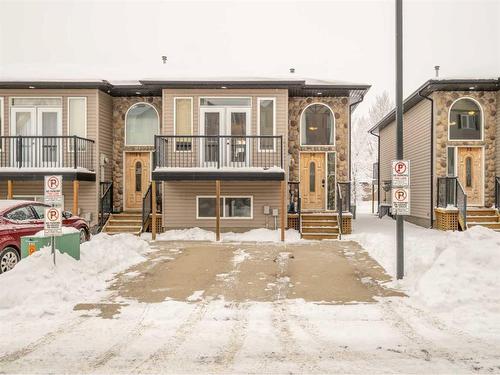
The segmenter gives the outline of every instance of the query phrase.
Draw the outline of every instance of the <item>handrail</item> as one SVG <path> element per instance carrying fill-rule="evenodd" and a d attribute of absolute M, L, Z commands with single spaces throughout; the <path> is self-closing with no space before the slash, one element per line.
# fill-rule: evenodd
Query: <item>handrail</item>
<path fill-rule="evenodd" d="M 500 209 L 500 177 L 498 176 L 496 177 L 495 178 L 495 207 L 498 209 Z"/>
<path fill-rule="evenodd" d="M 160 168 L 213 168 L 217 169 L 226 168 L 260 168 L 267 169 L 275 167 L 282 168 L 284 164 L 283 147 L 283 136 L 229 135 L 155 135 L 155 147 L 153 161 L 153 169 Z"/>
<path fill-rule="evenodd" d="M 101 190 L 101 194 L 99 204 L 100 215 L 99 220 L 99 232 L 103 228 L 110 216 L 112 212 L 113 202 L 113 182 L 100 182 Z"/>
<path fill-rule="evenodd" d="M 77 136 L 49 136 L 42 135 L 38 136 L 0 136 L 0 168 L 70 168 L 75 169 L 82 168 L 90 171 L 94 171 L 94 153 L 95 141 Z"/>
<path fill-rule="evenodd" d="M 152 212 L 152 185 L 151 182 L 146 192 L 143 197 L 142 202 L 142 225 L 141 232 L 142 232 L 146 231 L 147 227 L 147 223 Z"/>
<path fill-rule="evenodd" d="M 343 197 L 340 185 L 340 183 L 336 183 L 337 197 L 337 204 L 338 220 L 339 236 L 339 240 L 342 239 L 342 232 L 343 212 Z"/>
<path fill-rule="evenodd" d="M 289 187 L 288 191 L 289 195 L 289 202 L 288 213 L 293 213 L 298 215 L 298 223 L 299 233 L 302 233 L 302 229 L 301 224 L 302 226 L 301 213 L 301 200 L 300 187 L 300 183 L 295 181 L 289 181 L 288 183 Z"/>

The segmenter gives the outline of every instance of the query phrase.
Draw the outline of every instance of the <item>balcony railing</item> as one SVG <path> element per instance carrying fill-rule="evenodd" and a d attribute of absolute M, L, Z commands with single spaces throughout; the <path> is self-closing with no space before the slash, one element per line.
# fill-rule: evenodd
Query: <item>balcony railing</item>
<path fill-rule="evenodd" d="M 0 136 L 0 168 L 65 168 L 82 169 L 94 171 L 94 141 L 76 136 Z"/>
<path fill-rule="evenodd" d="M 283 168 L 283 145 L 282 136 L 228 136 L 224 135 L 218 136 L 184 136 L 156 135 L 155 140 L 154 169 L 159 168 L 214 168 L 218 169 L 227 168 L 260 168 L 267 169 L 275 167 Z"/>

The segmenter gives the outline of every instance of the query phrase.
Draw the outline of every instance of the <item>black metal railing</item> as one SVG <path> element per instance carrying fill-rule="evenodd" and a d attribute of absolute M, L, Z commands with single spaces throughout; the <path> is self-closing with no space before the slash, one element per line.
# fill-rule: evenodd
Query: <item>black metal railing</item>
<path fill-rule="evenodd" d="M 150 184 L 146 192 L 143 196 L 142 203 L 142 231 L 144 232 L 147 230 L 148 224 L 152 210 L 152 184 Z"/>
<path fill-rule="evenodd" d="M 338 209 L 344 207 L 344 203 L 343 190 L 340 185 L 340 183 L 336 183 L 336 203 L 338 215 L 338 222 L 339 236 L 339 240 L 341 239 L 342 235 L 343 211 L 343 209 Z"/>
<path fill-rule="evenodd" d="M 342 194 L 342 198 L 341 205 L 337 205 L 337 211 L 347 212 L 352 213 L 351 200 L 351 183 L 349 182 L 339 182 L 337 183 L 338 189 Z"/>
<path fill-rule="evenodd" d="M 101 182 L 100 185 L 99 217 L 99 232 L 103 228 L 112 213 L 113 209 L 113 182 Z"/>
<path fill-rule="evenodd" d="M 299 232 L 301 232 L 301 203 L 300 186 L 300 182 L 295 182 L 289 181 L 288 184 L 289 201 L 288 206 L 288 213 L 293 214 L 297 214 L 298 220 L 298 224 Z"/>
<path fill-rule="evenodd" d="M 495 177 L 495 207 L 498 209 L 500 209 L 500 177 Z"/>
<path fill-rule="evenodd" d="M 0 168 L 71 168 L 75 169 L 79 168 L 91 171 L 94 171 L 94 141 L 92 140 L 75 136 L 0 136 Z"/>
<path fill-rule="evenodd" d="M 155 138 L 154 169 L 159 168 L 247 168 L 253 167 L 266 169 L 276 167 L 282 168 L 284 164 L 283 159 L 283 136 L 231 136 L 227 135 L 213 136 L 183 136 L 157 135 Z"/>
<path fill-rule="evenodd" d="M 466 230 L 467 220 L 467 196 L 458 178 L 453 176 L 451 177 L 437 177 L 437 207 L 443 208 L 454 207 L 458 209 L 459 219 L 462 229 Z"/>

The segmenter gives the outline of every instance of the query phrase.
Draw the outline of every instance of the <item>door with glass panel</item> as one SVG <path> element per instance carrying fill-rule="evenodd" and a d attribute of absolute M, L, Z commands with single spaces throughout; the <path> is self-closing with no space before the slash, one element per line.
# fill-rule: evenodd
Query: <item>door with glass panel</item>
<path fill-rule="evenodd" d="M 467 196 L 467 205 L 478 206 L 483 205 L 483 171 L 482 154 L 483 150 L 482 147 L 457 147 L 457 159 L 458 157 L 457 172 L 458 178 Z"/>
<path fill-rule="evenodd" d="M 245 137 L 249 134 L 250 122 L 250 108 L 227 108 L 226 127 L 226 134 L 232 136 L 225 139 L 224 156 L 225 163 L 224 165 L 232 167 L 250 167 L 250 157 L 249 152 L 250 150 L 248 137 Z"/>
<path fill-rule="evenodd" d="M 11 109 L 11 136 L 22 136 L 27 138 L 17 138 L 11 139 L 9 146 L 11 155 L 11 167 L 24 167 L 31 166 L 34 159 L 34 154 L 33 150 L 35 146 L 35 139 L 30 137 L 37 135 L 36 120 L 36 108 L 18 108 L 20 107 Z"/>
<path fill-rule="evenodd" d="M 36 147 L 37 157 L 40 162 L 39 165 L 43 167 L 50 167 L 55 168 L 64 166 L 63 159 L 63 139 L 57 137 L 62 135 L 62 129 L 61 118 L 62 112 L 60 108 L 37 108 L 37 134 L 43 138 L 36 140 Z"/>
<path fill-rule="evenodd" d="M 300 189 L 302 197 L 302 208 L 305 210 L 325 210 L 325 178 L 326 174 L 325 169 L 325 153 L 319 152 L 300 152 Z"/>
<path fill-rule="evenodd" d="M 219 162 L 221 159 L 222 148 L 219 144 L 219 135 L 223 134 L 225 115 L 225 110 L 221 108 L 201 108 L 201 135 L 206 136 L 201 139 L 200 155 L 201 165 L 203 167 L 217 167 Z"/>

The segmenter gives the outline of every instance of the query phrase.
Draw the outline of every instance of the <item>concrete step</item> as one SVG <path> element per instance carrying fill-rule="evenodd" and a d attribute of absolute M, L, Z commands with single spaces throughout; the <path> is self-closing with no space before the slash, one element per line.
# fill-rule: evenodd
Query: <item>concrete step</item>
<path fill-rule="evenodd" d="M 302 233 L 329 233 L 327 234 L 334 233 L 339 233 L 339 229 L 338 226 L 334 226 L 336 227 L 302 227 Z"/>
<path fill-rule="evenodd" d="M 489 216 L 469 216 L 468 214 L 467 219 L 468 223 L 472 223 L 489 222 L 497 222 L 499 221 L 500 217 L 496 215 Z"/>
<path fill-rule="evenodd" d="M 488 228 L 496 230 L 500 230 L 500 222 L 488 222 L 476 223 L 472 223 L 468 222 L 467 225 L 468 228 L 479 225 Z"/>
<path fill-rule="evenodd" d="M 311 240 L 315 240 L 334 239 L 338 239 L 338 234 L 330 233 L 303 233 L 302 236 L 303 239 Z"/>
<path fill-rule="evenodd" d="M 106 226 L 105 231 L 107 233 L 140 233 L 141 227 L 142 226 L 123 226 L 114 225 L 112 226 Z"/>

